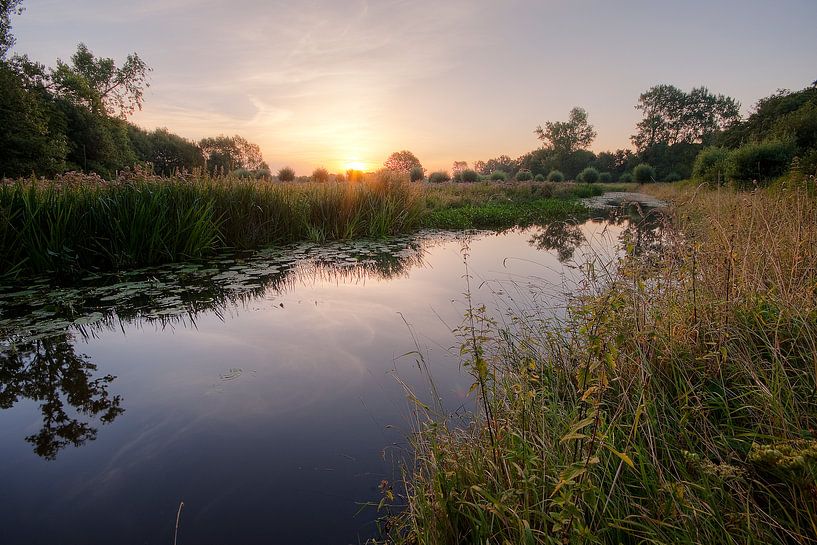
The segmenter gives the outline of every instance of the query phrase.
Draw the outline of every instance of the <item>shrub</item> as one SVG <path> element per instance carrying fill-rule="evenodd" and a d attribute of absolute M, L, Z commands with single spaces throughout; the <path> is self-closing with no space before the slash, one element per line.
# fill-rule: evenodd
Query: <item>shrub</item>
<path fill-rule="evenodd" d="M 434 171 L 429 176 L 429 182 L 434 183 L 441 183 L 450 181 L 451 179 L 450 175 L 445 171 Z"/>
<path fill-rule="evenodd" d="M 619 178 L 619 182 L 622 183 L 631 183 L 633 180 L 632 174 L 628 172 L 624 172 Z"/>
<path fill-rule="evenodd" d="M 607 172 L 603 172 L 599 174 L 599 182 L 602 183 L 608 183 L 612 182 L 612 177 L 611 173 Z"/>
<path fill-rule="evenodd" d="M 280 181 L 285 182 L 289 182 L 294 181 L 295 177 L 295 172 L 292 168 L 288 167 L 282 167 L 278 172 L 277 176 Z"/>
<path fill-rule="evenodd" d="M 542 182 L 545 181 L 545 176 L 542 174 L 537 174 L 534 179 L 534 180 L 538 182 Z"/>
<path fill-rule="evenodd" d="M 414 166 L 410 171 L 410 181 L 414 182 L 418 182 L 424 178 L 424 173 L 423 168 L 419 166 Z"/>
<path fill-rule="evenodd" d="M 789 141 L 773 140 L 760 143 L 747 144 L 731 152 L 727 164 L 727 177 L 739 188 L 751 187 L 755 181 L 761 185 L 767 185 L 772 179 L 785 173 L 788 169 L 794 154 L 794 145 Z"/>
<path fill-rule="evenodd" d="M 495 181 L 504 181 L 507 179 L 507 175 L 504 171 L 499 170 L 493 171 L 490 176 L 490 180 Z"/>
<path fill-rule="evenodd" d="M 729 153 L 726 149 L 718 147 L 709 147 L 702 150 L 697 156 L 694 163 L 692 175 L 695 180 L 713 183 L 723 183 L 726 178 L 726 173 Z"/>
<path fill-rule="evenodd" d="M 461 172 L 461 181 L 469 183 L 475 183 L 481 180 L 480 179 L 479 174 L 474 170 L 470 169 L 466 169 Z"/>
<path fill-rule="evenodd" d="M 594 183 L 598 181 L 600 176 L 598 170 L 592 167 L 587 167 L 578 175 L 578 180 L 585 183 Z"/>
<path fill-rule="evenodd" d="M 547 180 L 551 182 L 560 182 L 564 181 L 564 176 L 562 172 L 558 170 L 553 170 L 547 175 Z"/>
<path fill-rule="evenodd" d="M 252 173 L 250 170 L 243 168 L 234 169 L 231 173 L 231 175 L 240 179 L 252 179 Z"/>
<path fill-rule="evenodd" d="M 316 168 L 312 174 L 312 178 L 314 181 L 324 183 L 329 181 L 330 176 L 328 171 L 324 168 Z"/>
<path fill-rule="evenodd" d="M 671 171 L 664 179 L 665 182 L 676 182 L 681 180 L 682 178 L 680 174 L 674 171 Z"/>
<path fill-rule="evenodd" d="M 528 170 L 520 170 L 516 175 L 516 177 L 515 177 L 517 181 L 529 181 L 533 179 L 533 177 L 532 173 Z"/>
<path fill-rule="evenodd" d="M 646 163 L 642 163 L 633 168 L 633 180 L 638 183 L 647 183 L 654 182 L 656 174 L 654 168 L 650 165 Z"/>

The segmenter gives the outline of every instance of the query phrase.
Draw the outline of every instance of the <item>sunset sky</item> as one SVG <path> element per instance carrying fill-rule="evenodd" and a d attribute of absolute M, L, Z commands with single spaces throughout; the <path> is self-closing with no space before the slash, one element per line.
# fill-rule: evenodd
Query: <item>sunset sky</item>
<path fill-rule="evenodd" d="M 453 160 L 475 161 L 505 154 L 516 157 L 538 146 L 533 129 L 547 120 L 565 120 L 572 106 L 584 106 L 599 135 L 592 148 L 596 151 L 626 147 L 640 114 L 633 108 L 640 93 L 656 83 L 670 83 L 686 89 L 701 85 L 739 99 L 746 114 L 756 100 L 780 88 L 801 89 L 817 78 L 817 0 L 690 0 L 673 2 L 656 0 L 403 1 L 319 0 L 311 1 L 79 0 L 25 0 L 26 11 L 13 19 L 16 50 L 48 65 L 68 59 L 81 41 L 95 53 L 122 61 L 129 52 L 137 52 L 153 70 L 144 106 L 131 120 L 147 128 L 165 127 L 192 140 L 220 134 L 239 134 L 259 144 L 272 169 L 288 164 L 304 175 L 319 165 L 338 171 L 354 160 L 376 169 L 393 150 L 410 149 L 428 169 L 449 169 Z"/>

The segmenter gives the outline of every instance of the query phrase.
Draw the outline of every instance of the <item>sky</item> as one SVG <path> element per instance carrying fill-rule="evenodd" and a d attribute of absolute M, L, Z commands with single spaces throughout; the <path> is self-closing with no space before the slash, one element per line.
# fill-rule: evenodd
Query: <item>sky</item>
<path fill-rule="evenodd" d="M 152 68 L 144 105 L 130 120 L 148 129 L 163 127 L 194 141 L 207 136 L 239 134 L 260 145 L 265 159 L 274 170 L 286 165 L 305 175 L 320 165 L 336 172 L 355 162 L 376 170 L 392 151 L 410 149 L 428 170 L 449 169 L 454 160 L 485 160 L 502 154 L 517 157 L 540 146 L 533 129 L 546 121 L 566 120 L 571 107 L 583 106 L 599 135 L 590 149 L 597 151 L 626 148 L 640 116 L 634 107 L 640 94 L 655 84 L 672 84 L 686 90 L 702 85 L 740 100 L 745 115 L 757 100 L 782 88 L 799 90 L 817 78 L 817 0 L 429 0 L 231 0 L 24 0 L 25 13 L 12 19 L 16 50 L 48 65 L 68 59 L 82 41 L 98 56 L 112 57 L 120 63 L 134 51 Z"/>

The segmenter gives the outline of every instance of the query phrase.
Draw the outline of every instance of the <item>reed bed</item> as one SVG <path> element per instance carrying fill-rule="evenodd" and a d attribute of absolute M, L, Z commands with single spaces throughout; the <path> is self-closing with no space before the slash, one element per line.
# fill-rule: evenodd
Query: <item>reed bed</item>
<path fill-rule="evenodd" d="M 509 543 L 516 544 L 640 543 L 817 544 L 817 201 L 806 187 L 750 192 L 705 189 L 655 190 L 675 202 L 657 248 L 647 252 L 635 239 L 624 240 L 627 252 L 614 269 L 594 262 L 563 318 L 535 314 L 515 315 L 499 324 L 480 308 L 470 308 L 460 332 L 464 367 L 473 375 L 478 407 L 464 423 L 418 404 L 413 464 L 406 468 L 405 493 L 395 500 L 401 512 L 388 520 L 388 542 L 411 544 Z"/>
<path fill-rule="evenodd" d="M 419 189 L 400 176 L 381 172 L 359 183 L 293 184 L 247 181 L 235 178 L 184 177 L 164 178 L 138 175 L 107 183 L 97 177 L 74 175 L 52 181 L 22 180 L 0 184 L 0 274 L 19 276 L 31 273 L 71 274 L 95 269 L 120 269 L 202 257 L 217 251 L 251 249 L 265 244 L 303 240 L 325 240 L 364 237 L 378 237 L 405 232 L 418 227 L 422 209 Z"/>
<path fill-rule="evenodd" d="M 271 244 L 304 240 L 319 241 L 386 236 L 409 232 L 420 227 L 458 228 L 505 227 L 586 212 L 576 198 L 601 193 L 601 189 L 573 184 L 448 184 L 441 186 L 409 183 L 408 176 L 386 171 L 366 175 L 353 182 L 305 183 L 283 183 L 201 175 L 189 175 L 166 178 L 138 172 L 124 172 L 112 183 L 96 176 L 71 173 L 52 180 L 20 180 L 0 182 L 0 276 L 21 278 L 38 272 L 71 277 L 92 270 L 117 270 L 204 257 L 217 252 L 251 249 Z"/>

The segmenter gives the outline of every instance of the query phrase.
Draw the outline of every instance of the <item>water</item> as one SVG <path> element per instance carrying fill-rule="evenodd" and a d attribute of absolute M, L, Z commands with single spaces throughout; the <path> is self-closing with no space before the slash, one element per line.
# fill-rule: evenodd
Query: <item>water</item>
<path fill-rule="evenodd" d="M 594 220 L 577 226 L 538 228 L 497 233 L 426 233 L 389 240 L 320 245 L 304 244 L 255 254 L 132 272 L 118 277 L 92 275 L 72 287 L 53 288 L 46 280 L 0 291 L 0 544 L 171 544 L 180 502 L 184 502 L 178 534 L 178 544 L 360 543 L 376 535 L 381 482 L 399 479 L 398 460 L 407 454 L 412 409 L 401 381 L 430 401 L 428 381 L 411 352 L 419 349 L 427 360 L 447 412 L 468 405 L 469 378 L 458 367 L 456 328 L 464 313 L 466 253 L 475 303 L 484 302 L 500 316 L 509 309 L 558 306 L 581 273 L 576 267 L 592 254 L 614 258 L 620 239 L 640 232 L 626 219 Z"/>

